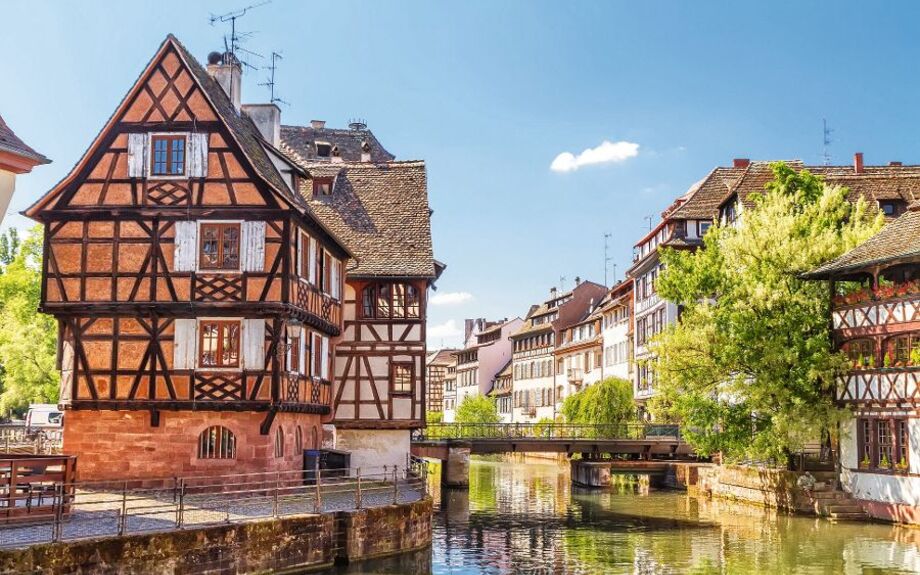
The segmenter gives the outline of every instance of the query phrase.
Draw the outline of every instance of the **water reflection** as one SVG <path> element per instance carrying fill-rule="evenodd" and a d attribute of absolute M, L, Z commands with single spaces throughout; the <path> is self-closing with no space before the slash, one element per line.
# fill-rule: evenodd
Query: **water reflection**
<path fill-rule="evenodd" d="M 648 483 L 624 482 L 604 492 L 571 487 L 567 465 L 476 461 L 471 467 L 470 491 L 434 489 L 436 513 L 433 549 L 378 563 L 367 563 L 338 572 L 342 573 L 447 574 L 655 574 L 688 573 L 694 574 L 779 573 L 813 574 L 920 573 L 920 530 L 880 524 L 841 523 L 791 516 L 749 506 L 690 497 L 682 493 L 649 489 Z M 435 469 L 433 480 L 436 488 L 439 470 Z"/>

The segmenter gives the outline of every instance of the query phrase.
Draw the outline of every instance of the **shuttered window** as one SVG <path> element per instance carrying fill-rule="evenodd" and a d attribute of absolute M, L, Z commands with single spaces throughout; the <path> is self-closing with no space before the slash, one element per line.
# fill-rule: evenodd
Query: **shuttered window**
<path fill-rule="evenodd" d="M 240 266 L 240 223 L 202 223 L 200 231 L 199 264 L 199 269 L 206 270 L 238 270 Z"/>
<path fill-rule="evenodd" d="M 240 321 L 225 321 L 209 320 L 200 322 L 199 331 L 199 367 L 239 367 L 240 361 Z"/>
<path fill-rule="evenodd" d="M 154 176 L 180 176 L 185 174 L 186 136 L 166 135 L 154 135 L 152 139 L 152 148 L 150 174 Z"/>

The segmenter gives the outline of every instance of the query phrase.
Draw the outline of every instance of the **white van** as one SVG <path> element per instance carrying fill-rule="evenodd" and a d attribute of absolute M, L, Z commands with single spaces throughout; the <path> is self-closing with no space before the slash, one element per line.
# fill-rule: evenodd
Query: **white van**
<path fill-rule="evenodd" d="M 63 414 L 56 404 L 31 404 L 28 411 L 25 422 L 28 431 L 43 429 L 61 428 L 63 425 Z"/>

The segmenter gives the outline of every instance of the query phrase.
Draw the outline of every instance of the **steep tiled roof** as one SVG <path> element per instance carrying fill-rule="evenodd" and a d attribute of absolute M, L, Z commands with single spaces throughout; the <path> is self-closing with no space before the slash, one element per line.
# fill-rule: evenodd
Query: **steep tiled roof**
<path fill-rule="evenodd" d="M 333 168 L 325 163 L 318 167 L 311 163 L 299 160 L 300 165 L 312 173 L 316 170 L 331 169 L 335 171 L 335 182 L 331 196 L 313 198 L 311 181 L 301 181 L 301 191 L 313 213 L 344 242 L 356 257 L 347 272 L 354 277 L 418 277 L 435 279 L 436 273 L 432 247 L 425 164 L 421 161 L 374 163 L 342 163 Z"/>
<path fill-rule="evenodd" d="M 590 338 L 578 341 L 570 341 L 558 346 L 554 349 L 554 353 L 557 354 L 565 352 L 573 349 L 587 347 L 592 347 L 601 343 L 603 338 L 599 335 L 596 335 Z"/>
<path fill-rule="evenodd" d="M 29 146 L 19 138 L 0 116 L 0 152 L 7 152 L 28 158 L 40 164 L 45 164 L 51 162 L 47 158 Z"/>
<path fill-rule="evenodd" d="M 316 156 L 316 142 L 327 143 L 336 147 L 342 160 L 346 162 L 361 162 L 364 145 L 370 153 L 370 162 L 387 162 L 395 160 L 395 156 L 389 153 L 380 143 L 371 131 L 367 129 L 349 129 L 315 128 L 311 126 L 299 126 L 281 125 L 282 149 L 287 152 L 294 152 L 305 161 L 330 162 L 329 158 L 325 159 Z"/>
<path fill-rule="evenodd" d="M 854 201 L 861 196 L 874 207 L 879 200 L 901 200 L 908 204 L 920 198 L 920 166 L 865 166 L 862 173 L 857 174 L 852 166 L 806 166 L 800 161 L 785 162 L 796 169 L 806 169 L 814 174 L 822 176 L 827 184 L 846 187 L 850 190 L 849 200 Z M 751 163 L 732 190 L 723 198 L 723 202 L 735 194 L 745 207 L 751 207 L 750 195 L 755 192 L 763 192 L 766 184 L 773 179 L 773 172 L 770 166 L 771 162 L 757 161 Z"/>
<path fill-rule="evenodd" d="M 851 274 L 872 266 L 903 261 L 920 261 L 920 202 L 915 202 L 904 214 L 888 224 L 874 236 L 841 256 L 814 269 L 802 276 L 811 279 L 824 279 Z"/>
<path fill-rule="evenodd" d="M 744 169 L 739 167 L 717 167 L 701 181 L 694 185 L 684 201 L 667 214 L 667 218 L 678 219 L 711 219 L 717 216 L 718 208 L 721 202 L 744 173 Z"/>

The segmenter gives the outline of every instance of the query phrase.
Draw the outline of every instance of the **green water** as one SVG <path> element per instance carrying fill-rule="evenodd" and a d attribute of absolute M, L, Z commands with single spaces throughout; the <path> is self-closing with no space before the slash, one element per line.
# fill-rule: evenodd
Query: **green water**
<path fill-rule="evenodd" d="M 878 524 L 828 522 L 812 518 L 790 516 L 750 506 L 707 500 L 678 492 L 653 490 L 633 480 L 606 491 L 586 490 L 571 486 L 566 465 L 475 461 L 471 466 L 470 492 L 433 489 L 436 511 L 432 549 L 380 562 L 350 567 L 336 573 L 451 574 L 627 574 L 714 573 L 726 574 L 783 573 L 808 574 L 920 573 L 920 529 Z M 435 468 L 434 487 L 439 479 Z"/>

